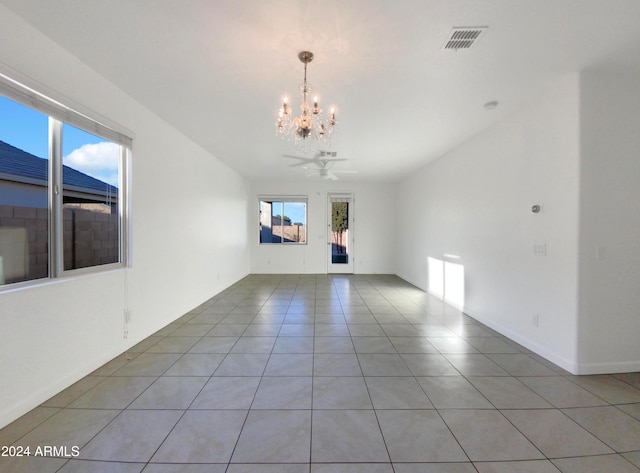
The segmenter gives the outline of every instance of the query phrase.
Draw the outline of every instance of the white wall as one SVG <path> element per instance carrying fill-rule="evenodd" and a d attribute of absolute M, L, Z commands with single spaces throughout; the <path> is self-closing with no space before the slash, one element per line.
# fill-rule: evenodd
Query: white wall
<path fill-rule="evenodd" d="M 579 360 L 584 372 L 640 371 L 640 345 L 638 338 L 640 331 L 640 94 L 638 90 L 640 75 L 586 73 L 581 76 L 581 182 L 579 301 L 580 325 L 579 337 L 580 341 Z"/>
<path fill-rule="evenodd" d="M 327 273 L 328 259 L 327 238 L 328 213 L 327 192 L 350 192 L 355 195 L 354 210 L 354 273 L 381 274 L 391 274 L 395 272 L 394 254 L 396 229 L 395 206 L 395 186 L 391 184 L 373 183 L 368 184 L 306 179 L 296 183 L 286 182 L 256 182 L 251 185 L 251 192 L 249 220 L 249 242 L 251 254 L 251 273 L 299 273 L 322 274 Z M 307 245 L 260 245 L 258 235 L 258 195 L 293 196 L 308 196 L 307 220 L 308 232 Z"/>
<path fill-rule="evenodd" d="M 0 66 L 4 72 L 11 70 L 50 91 L 99 114 L 135 132 L 132 167 L 132 268 L 66 279 L 26 288 L 0 292 L 0 427 L 6 424 L 216 293 L 249 273 L 247 216 L 250 200 L 248 183 L 209 154 L 6 9 L 0 5 Z M 131 309 L 130 337 L 123 340 L 125 304 Z"/>
<path fill-rule="evenodd" d="M 416 230 L 397 235 L 397 274 L 420 287 L 427 289 L 427 257 L 441 258 L 444 253 L 459 255 L 464 266 L 466 291 L 465 312 L 569 370 L 576 370 L 577 348 L 577 281 L 579 122 L 579 79 L 576 74 L 555 79 L 544 95 L 515 115 L 485 131 L 398 184 L 397 189 L 397 221 L 416 223 Z M 547 256 L 534 256 L 533 245 L 546 244 Z M 529 211 L 533 204 L 542 205 L 542 212 L 534 215 Z M 532 322 L 534 313 L 540 318 L 538 328 Z"/>

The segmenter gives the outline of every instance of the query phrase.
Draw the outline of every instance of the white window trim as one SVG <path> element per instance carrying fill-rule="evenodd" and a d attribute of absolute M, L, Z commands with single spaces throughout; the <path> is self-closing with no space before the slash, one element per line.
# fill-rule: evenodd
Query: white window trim
<path fill-rule="evenodd" d="M 279 195 L 257 195 L 258 205 L 262 201 L 275 202 L 288 203 L 286 202 L 299 203 L 305 203 L 305 220 L 304 225 L 306 233 L 304 242 L 288 242 L 282 241 L 278 243 L 270 243 L 258 242 L 259 246 L 290 246 L 307 245 L 308 241 L 308 196 L 293 196 L 289 195 L 285 196 Z"/>
<path fill-rule="evenodd" d="M 86 108 L 51 90 L 22 74 L 0 63 L 0 91 L 7 97 L 26 106 L 30 107 L 44 114 L 102 137 L 131 149 L 136 135 L 131 131 Z"/>

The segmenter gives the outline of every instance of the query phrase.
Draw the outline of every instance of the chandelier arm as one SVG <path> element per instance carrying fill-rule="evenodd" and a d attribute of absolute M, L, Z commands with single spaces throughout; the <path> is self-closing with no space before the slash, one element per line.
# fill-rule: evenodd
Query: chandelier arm
<path fill-rule="evenodd" d="M 304 64 L 304 80 L 302 88 L 302 94 L 301 115 L 297 117 L 290 117 L 289 112 L 290 109 L 287 104 L 287 96 L 283 100 L 283 106 L 280 108 L 279 117 L 276 123 L 276 133 L 283 138 L 289 140 L 293 140 L 297 148 L 306 153 L 314 152 L 320 141 L 329 145 L 334 126 L 336 124 L 334 108 L 332 106 L 330 115 L 328 119 L 323 118 L 322 112 L 318 106 L 318 100 L 316 96 L 313 100 L 313 107 L 310 107 L 306 100 L 310 89 L 307 83 L 307 64 L 313 60 L 314 54 L 308 51 L 301 51 L 298 55 L 299 60 Z"/>

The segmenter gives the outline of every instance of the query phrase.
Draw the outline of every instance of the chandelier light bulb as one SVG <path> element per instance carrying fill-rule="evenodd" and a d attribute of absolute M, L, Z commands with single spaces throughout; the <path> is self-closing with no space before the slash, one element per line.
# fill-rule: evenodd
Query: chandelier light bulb
<path fill-rule="evenodd" d="M 283 104 L 279 111 L 276 127 L 276 134 L 287 141 L 293 141 L 298 151 L 308 154 L 314 153 L 321 142 L 326 147 L 330 146 L 330 142 L 336 120 L 335 115 L 335 106 L 331 106 L 331 112 L 328 118 L 324 117 L 319 106 L 319 97 L 314 94 L 311 107 L 307 100 L 307 95 L 311 93 L 311 87 L 307 82 L 307 64 L 313 60 L 313 53 L 306 51 L 301 51 L 298 55 L 299 60 L 304 64 L 304 81 L 300 88 L 301 98 L 301 115 L 297 117 L 291 117 L 291 108 L 288 104 L 288 96 L 283 96 Z"/>

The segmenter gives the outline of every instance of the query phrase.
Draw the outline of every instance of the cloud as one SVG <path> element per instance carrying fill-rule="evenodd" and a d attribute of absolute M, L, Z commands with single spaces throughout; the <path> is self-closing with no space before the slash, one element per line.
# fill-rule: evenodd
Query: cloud
<path fill-rule="evenodd" d="M 118 178 L 120 151 L 120 145 L 110 142 L 101 142 L 94 144 L 86 144 L 73 151 L 63 158 L 63 164 L 114 186 L 118 186 Z"/>

